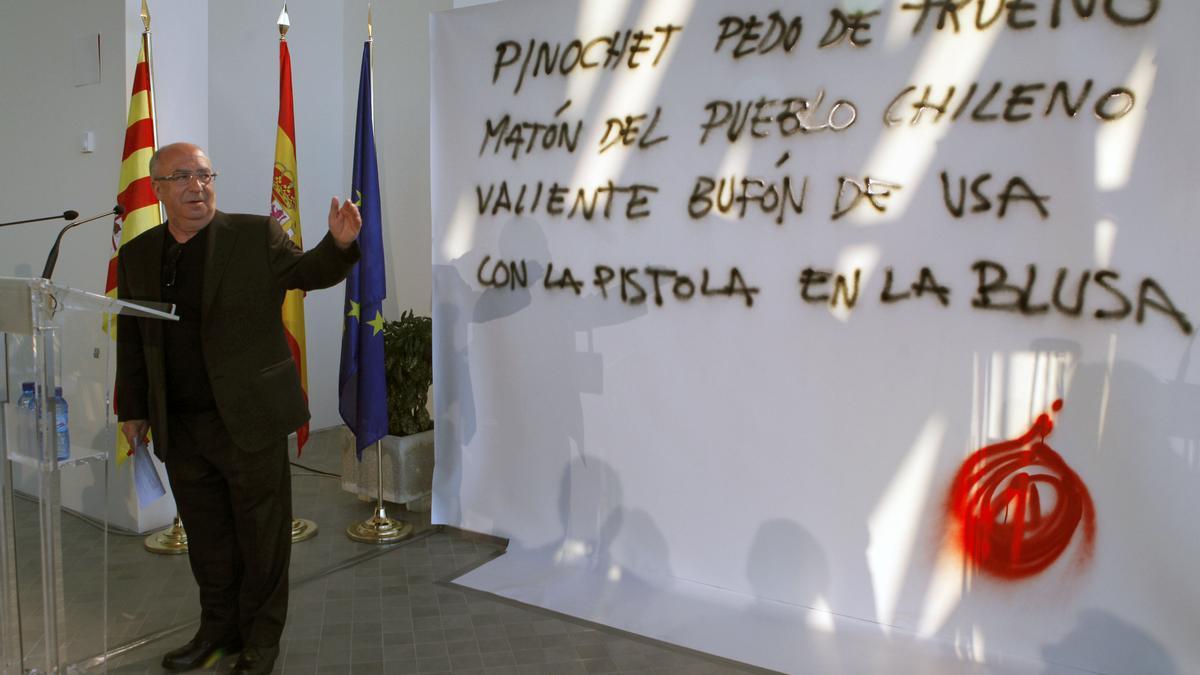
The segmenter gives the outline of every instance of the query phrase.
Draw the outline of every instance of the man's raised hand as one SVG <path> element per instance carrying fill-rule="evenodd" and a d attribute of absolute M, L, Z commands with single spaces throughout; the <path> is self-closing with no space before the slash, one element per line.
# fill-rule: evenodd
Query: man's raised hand
<path fill-rule="evenodd" d="M 348 200 L 339 204 L 338 197 L 332 197 L 328 218 L 329 231 L 340 248 L 348 248 L 356 239 L 361 229 L 362 221 L 358 208 Z"/>

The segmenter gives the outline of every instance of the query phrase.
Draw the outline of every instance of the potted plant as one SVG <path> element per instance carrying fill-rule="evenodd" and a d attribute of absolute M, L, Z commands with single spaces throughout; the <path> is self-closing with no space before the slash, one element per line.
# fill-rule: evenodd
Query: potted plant
<path fill-rule="evenodd" d="M 386 321 L 384 325 L 384 350 L 389 420 L 389 434 L 395 436 L 406 436 L 428 432 L 434 427 L 427 406 L 429 390 L 432 383 L 432 320 L 428 317 L 415 317 L 410 309 L 403 313 L 398 321 Z"/>
<path fill-rule="evenodd" d="M 409 510 L 420 511 L 428 510 L 432 491 L 433 453 L 433 422 L 427 406 L 432 379 L 432 322 L 429 317 L 417 316 L 410 310 L 403 313 L 400 319 L 384 323 L 384 354 L 390 434 L 381 440 L 383 468 L 383 500 L 406 504 Z M 352 436 L 349 445 L 343 452 L 343 488 L 359 494 L 361 498 L 372 499 L 376 497 L 378 481 L 376 453 L 371 449 L 365 450 L 361 462 L 357 461 Z"/>

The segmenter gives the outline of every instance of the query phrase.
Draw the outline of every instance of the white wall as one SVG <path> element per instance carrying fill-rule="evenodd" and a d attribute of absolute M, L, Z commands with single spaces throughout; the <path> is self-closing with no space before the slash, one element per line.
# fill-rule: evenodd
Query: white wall
<path fill-rule="evenodd" d="M 209 144 L 209 62 L 195 56 L 207 53 L 209 41 L 208 13 L 202 3 L 173 3 L 168 7 L 161 3 L 151 3 L 152 61 L 156 102 L 158 145 L 182 141 L 191 142 L 206 148 Z M 143 25 L 140 16 L 140 0 L 126 0 L 126 61 L 123 105 L 127 105 L 132 84 L 133 64 L 137 57 Z"/>
<path fill-rule="evenodd" d="M 429 47 L 428 13 L 452 8 L 450 0 L 421 0 L 417 2 L 375 3 L 372 10 L 374 31 L 374 122 L 380 169 L 385 244 L 390 283 L 385 311 L 389 318 L 397 318 L 401 312 L 410 309 L 428 316 L 431 307 L 429 169 Z M 366 3 L 347 3 L 345 13 L 345 60 L 344 77 L 347 162 L 352 151 L 362 44 L 366 37 Z"/>
<path fill-rule="evenodd" d="M 279 32 L 276 25 L 282 3 L 247 3 L 234 0 L 215 0 L 208 4 L 209 37 L 208 46 L 210 80 L 207 100 L 210 129 L 209 154 L 219 175 L 217 190 L 219 208 L 229 212 L 266 213 L 270 196 L 278 111 Z M 336 3 L 302 0 L 287 3 L 292 26 L 287 36 L 291 56 L 302 235 L 306 248 L 316 245 L 328 230 L 326 216 L 331 196 L 343 198 L 348 191 L 344 106 L 340 103 L 343 54 L 341 47 L 342 10 Z M 342 424 L 337 411 L 337 385 L 344 289 L 342 285 L 308 294 L 305 303 L 311 429 Z"/>
<path fill-rule="evenodd" d="M 0 221 L 54 214 L 70 208 L 89 215 L 111 208 L 115 199 L 127 101 L 124 15 L 120 5 L 58 1 L 54 2 L 7 2 L 0 13 L 0 98 Z M 109 226 L 100 220 L 73 230 L 65 241 L 55 275 L 57 282 L 102 292 L 108 259 Z M 64 220 L 8 227 L 0 231 L 0 276 L 39 276 L 45 257 Z M 100 34 L 100 83 L 76 87 L 73 83 L 73 48 L 76 38 Z M 96 152 L 85 154 L 78 147 L 84 130 L 95 131 Z"/>
<path fill-rule="evenodd" d="M 426 315 L 430 310 L 429 104 L 428 12 L 450 8 L 450 0 L 427 0 L 373 5 L 375 45 L 375 129 L 380 172 L 389 286 L 385 313 L 391 319 L 407 308 Z M 317 0 L 301 0 L 287 3 L 292 25 L 288 37 L 293 72 L 301 217 L 305 244 L 312 247 L 327 230 L 325 215 L 331 195 L 343 197 L 349 192 L 357 93 L 362 44 L 366 37 L 366 3 L 330 3 Z M 209 2 L 209 88 L 210 154 L 221 175 L 218 194 L 222 210 L 264 212 L 268 200 L 277 115 L 278 59 L 277 3 L 248 4 L 231 0 Z M 312 429 L 342 424 L 337 411 L 337 382 L 344 289 L 340 286 L 308 294 L 305 302 Z"/>
<path fill-rule="evenodd" d="M 1055 270 L 1118 270 L 1127 289 L 1151 277 L 1193 322 L 1200 313 L 1193 262 L 1200 241 L 1189 194 L 1171 189 L 1194 171 L 1200 143 L 1189 116 L 1200 100 L 1195 84 L 1196 44 L 1185 32 L 1200 23 L 1197 3 L 1164 3 L 1152 25 L 1122 28 L 1106 18 L 1072 19 L 1058 31 L 967 30 L 909 37 L 917 16 L 890 0 L 874 25 L 900 29 L 860 50 L 819 47 L 821 5 L 795 2 L 784 16 L 803 16 L 806 31 L 793 52 L 733 56 L 731 43 L 715 51 L 729 3 L 696 3 L 529 0 L 456 10 L 433 20 L 433 176 L 436 456 L 432 521 L 509 538 L 509 554 L 477 571 L 475 588 L 779 671 L 868 673 L 881 668 L 802 667 L 815 652 L 845 653 L 843 617 L 883 643 L 907 634 L 938 640 L 948 652 L 994 666 L 1000 657 L 1059 664 L 1096 672 L 1200 672 L 1194 626 L 1200 541 L 1196 410 L 1200 395 L 1193 327 L 1157 312 L 1104 321 L 1108 298 L 1089 292 L 1082 312 L 1051 308 L 1001 312 L 972 265 L 997 260 L 1037 303 L 1050 302 Z M 1137 93 L 1137 106 L 1122 120 L 1044 113 L 989 125 L 966 115 L 889 126 L 885 112 L 903 88 L 966 91 L 971 83 L 1095 81 L 1095 96 L 1119 82 Z M 517 95 L 518 67 L 491 82 L 497 44 L 531 37 L 553 44 L 670 24 L 684 27 L 656 65 L 527 77 Z M 748 122 L 736 141 L 722 131 L 705 141 L 699 126 L 710 103 L 827 91 L 820 124 L 836 99 L 854 103 L 858 116 L 847 132 L 779 133 Z M 953 215 L 942 193 L 942 173 L 1023 177 L 1052 199 L 1045 215 L 1031 207 Z M 593 217 L 558 215 L 521 186 L 556 181 L 587 190 L 608 181 L 656 185 L 645 220 L 626 216 L 619 200 Z M 584 130 L 577 150 L 538 147 L 517 157 L 478 149 L 487 120 L 544 121 L 572 99 L 561 119 Z M 782 207 L 783 180 L 810 181 L 803 215 L 758 208 L 741 191 L 726 215 L 696 213 L 699 180 L 764 179 Z M 838 219 L 838 177 L 895 182 L 895 198 Z M 656 121 L 640 130 L 653 146 L 602 149 L 606 120 L 643 113 Z M 805 269 L 829 269 L 862 283 L 857 303 L 841 301 L 828 283 L 813 298 Z M 1065 524 L 1054 545 L 1067 548 L 1052 566 L 1009 567 L 1031 551 L 1049 523 Z M 895 289 L 925 265 L 947 289 L 944 304 L 919 289 L 895 304 Z M 723 286 L 734 270 L 761 292 L 752 300 L 697 292 L 701 275 Z M 999 465 L 1037 480 L 1026 509 L 995 496 L 1017 484 L 992 472 Z M 807 609 L 820 641 L 781 627 L 787 606 Z M 598 265 L 620 267 L 651 294 L 639 299 L 633 283 L 597 287 Z M 501 179 L 507 182 L 511 207 L 475 208 Z M 1015 459 L 968 460 L 977 450 L 1011 440 Z M 767 16 L 769 0 L 739 3 L 736 16 Z M 686 285 L 649 279 L 669 269 L 691 277 Z M 878 659 L 902 672 L 932 672 L 902 659 Z M 985 510 L 966 503 L 986 474 Z M 557 280 L 572 269 L 580 289 L 538 283 Z M 973 523 L 990 534 L 990 548 L 975 545 Z M 528 288 L 503 266 L 500 259 L 528 272 Z"/>
<path fill-rule="evenodd" d="M 130 67 L 136 58 L 141 21 L 134 36 L 129 37 L 127 3 L 86 3 L 62 1 L 31 3 L 6 3 L 0 11 L 0 89 L 6 93 L 0 99 L 0 221 L 48 215 L 72 208 L 86 217 L 109 209 L 115 204 L 131 76 Z M 101 382 L 109 365 L 76 348 L 73 359 L 63 360 L 70 390 L 72 443 L 100 449 L 110 447 L 116 436 L 105 428 L 106 404 Z M 53 278 L 57 283 L 103 293 L 111 247 L 111 217 L 77 227 L 65 236 Z M 47 254 L 64 220 L 7 227 L 0 231 L 0 276 L 39 277 Z M 164 499 L 147 511 L 138 510 L 132 496 L 131 472 L 115 472 L 108 488 L 111 523 L 134 531 L 155 527 L 173 516 L 173 504 Z M 62 501 L 70 508 L 100 514 L 104 504 L 95 486 L 103 482 L 102 466 L 92 465 L 63 471 Z M 74 50 L 77 39 L 99 36 L 99 83 L 74 85 Z M 13 478 L 19 489 L 34 492 L 37 478 L 32 472 L 18 470 Z M 82 153 L 80 145 L 84 131 L 94 131 L 95 152 Z M 79 329 L 100 327 L 97 321 L 76 323 Z M 9 396 L 21 380 L 29 374 L 10 382 Z M 108 340 L 103 335 L 90 335 L 97 344 Z M 20 339 L 9 345 L 20 352 Z"/>

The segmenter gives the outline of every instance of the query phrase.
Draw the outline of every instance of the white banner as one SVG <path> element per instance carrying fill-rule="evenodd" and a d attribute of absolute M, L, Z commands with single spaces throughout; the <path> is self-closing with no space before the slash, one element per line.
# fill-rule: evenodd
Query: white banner
<path fill-rule="evenodd" d="M 906 0 L 895 2 L 506 2 L 433 15 L 432 132 L 436 438 L 434 521 L 511 538 L 513 549 L 617 578 L 693 583 L 742 598 L 817 610 L 945 645 L 978 661 L 1005 654 L 1105 672 L 1186 672 L 1200 668 L 1195 636 L 1200 550 L 1200 388 L 1191 360 L 1200 296 L 1193 263 L 1200 244 L 1189 187 L 1197 174 L 1197 3 L 1174 0 Z"/>

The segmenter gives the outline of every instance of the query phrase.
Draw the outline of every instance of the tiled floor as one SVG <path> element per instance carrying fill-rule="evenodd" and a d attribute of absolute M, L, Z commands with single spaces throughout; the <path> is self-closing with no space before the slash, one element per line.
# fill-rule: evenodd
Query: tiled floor
<path fill-rule="evenodd" d="M 565 617 L 453 585 L 452 578 L 502 552 L 494 542 L 428 526 L 428 516 L 389 508 L 389 515 L 414 522 L 418 532 L 412 539 L 386 548 L 356 543 L 343 534 L 347 525 L 370 517 L 373 506 L 342 490 L 337 479 L 296 468 L 293 473 L 295 515 L 317 522 L 320 534 L 293 547 L 289 617 L 275 673 L 397 673 L 579 674 L 598 673 L 708 674 L 764 671 Z M 142 550 L 142 537 L 110 534 L 105 548 L 100 531 L 75 517 L 63 515 L 67 658 L 92 672 L 159 673 L 161 653 L 191 638 L 198 614 L 197 595 L 185 557 L 152 555 Z M 34 618 L 39 604 L 36 555 L 26 555 L 21 562 L 23 615 Z M 34 551 L 38 545 L 34 504 L 18 499 L 19 536 L 23 551 Z M 323 471 L 337 471 L 341 460 L 315 436 L 301 463 Z M 100 660 L 104 638 L 99 572 L 108 549 L 108 647 L 119 654 Z M 39 618 L 22 626 L 26 654 L 40 649 Z M 228 673 L 236 657 L 228 656 L 202 672 Z"/>

